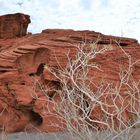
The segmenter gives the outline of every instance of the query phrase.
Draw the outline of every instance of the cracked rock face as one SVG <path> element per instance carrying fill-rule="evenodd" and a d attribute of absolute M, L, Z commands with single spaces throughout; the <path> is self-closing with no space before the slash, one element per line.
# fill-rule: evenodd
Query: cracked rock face
<path fill-rule="evenodd" d="M 76 31 L 72 30 L 50 29 L 44 30 L 39 34 L 22 36 L 26 34 L 26 29 L 20 34 L 18 31 L 19 23 L 17 19 L 14 24 L 18 26 L 16 33 L 11 33 L 11 29 L 9 27 L 5 27 L 7 31 L 7 34 L 0 33 L 1 38 L 13 38 L 13 36 L 20 36 L 20 38 L 10 39 L 0 39 L 0 113 L 1 111 L 0 120 L 0 124 L 1 128 L 8 132 L 14 132 L 28 130 L 39 130 L 47 132 L 61 131 L 67 128 L 66 127 L 61 119 L 52 114 L 56 111 L 57 105 L 61 100 L 57 93 L 54 91 L 59 90 L 61 93 L 60 83 L 58 79 L 43 67 L 47 64 L 50 68 L 54 68 L 58 66 L 58 61 L 60 66 L 64 68 L 67 64 L 67 53 L 72 58 L 75 56 L 76 52 L 75 46 L 84 41 L 87 45 L 91 42 L 95 42 L 99 37 L 101 38 L 96 45 L 102 46 L 111 44 L 113 48 L 105 53 L 100 55 L 95 59 L 96 63 L 100 65 L 100 68 L 104 71 L 99 71 L 97 70 L 89 72 L 90 77 L 94 77 L 94 83 L 99 84 L 103 81 L 107 81 L 107 83 L 116 83 L 119 78 L 118 76 L 119 66 L 127 67 L 128 63 L 124 57 L 124 55 L 120 49 L 117 49 L 116 44 L 113 40 L 118 41 L 121 46 L 123 46 L 126 52 L 131 54 L 133 61 L 140 59 L 140 46 L 135 39 L 130 39 L 111 36 L 106 36 L 100 33 L 92 31 Z M 103 115 L 102 110 L 98 105 L 92 110 L 91 117 L 92 119 L 99 118 Z M 137 81 L 140 77 L 140 63 L 134 65 L 133 78 Z M 22 15 L 16 15 L 23 18 L 23 25 L 27 26 L 30 21 L 28 16 Z M 131 116 L 129 113 L 129 106 L 127 106 L 123 113 L 127 121 Z M 40 87 L 40 85 L 47 87 L 47 95 L 43 92 L 44 88 Z M 119 98 L 116 102 L 117 107 L 122 106 Z M 2 26 L 1 19 L 8 24 L 1 16 L 0 18 L 0 26 Z M 128 95 L 126 101 L 123 105 L 125 106 L 129 101 Z M 109 95 L 106 99 L 111 104 Z M 125 91 L 126 87 L 120 90 Z M 113 109 L 115 108 L 110 108 L 110 113 Z M 52 126 L 52 122 L 53 123 L 57 124 Z M 125 98 L 125 94 L 121 97 Z M 104 99 L 105 101 L 104 97 L 100 97 Z M 98 127 L 103 127 L 99 125 Z"/>
<path fill-rule="evenodd" d="M 2 16 L 0 16 L 0 38 L 3 39 L 1 38 L 5 39 L 10 38 L 21 37 L 26 35 L 28 25 L 30 22 L 30 17 L 31 16 L 20 13 L 17 13 L 15 14 L 9 14 Z"/>

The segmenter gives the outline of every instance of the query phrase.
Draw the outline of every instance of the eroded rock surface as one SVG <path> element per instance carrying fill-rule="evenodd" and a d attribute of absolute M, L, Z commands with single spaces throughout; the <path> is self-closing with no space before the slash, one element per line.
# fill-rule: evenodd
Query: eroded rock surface
<path fill-rule="evenodd" d="M 33 130 L 37 131 L 39 130 L 47 132 L 58 131 L 64 130 L 66 127 L 61 119 L 54 115 L 57 107 L 53 101 L 59 105 L 59 103 L 61 100 L 59 96 L 54 92 L 57 90 L 61 91 L 59 80 L 43 67 L 46 63 L 49 68 L 54 68 L 58 67 L 58 63 L 64 69 L 68 61 L 67 54 L 72 58 L 76 55 L 76 45 L 84 43 L 88 45 L 93 42 L 97 42 L 97 46 L 102 47 L 102 46 L 111 47 L 103 54 L 99 54 L 94 60 L 99 66 L 102 71 L 96 70 L 90 71 L 89 76 L 93 78 L 93 82 L 98 85 L 102 83 L 114 84 L 119 81 L 119 76 L 118 74 L 121 68 L 127 69 L 128 65 L 128 60 L 126 56 L 122 50 L 118 46 L 118 44 L 123 47 L 123 48 L 128 54 L 132 56 L 132 62 L 134 62 L 140 58 L 140 44 L 134 39 L 125 38 L 110 36 L 106 36 L 100 33 L 92 31 L 81 31 L 54 29 L 49 29 L 41 31 L 43 33 L 32 35 L 28 35 L 24 37 L 4 40 L 5 39 L 0 39 L 0 113 L 1 111 L 0 120 L 0 124 L 1 128 L 8 132 L 22 131 L 27 130 Z M 120 96 L 120 99 L 115 99 L 116 106 L 124 106 L 125 110 L 123 112 L 126 120 L 129 120 L 131 118 L 131 114 L 129 114 L 129 106 L 127 106 L 129 102 L 129 95 L 124 94 L 127 87 L 125 86 L 121 89 L 123 95 Z M 139 62 L 131 66 L 132 70 L 133 80 L 137 82 L 140 78 L 140 64 Z M 93 119 L 97 118 L 101 120 L 103 115 L 101 107 L 97 105 L 96 107 L 92 108 L 91 118 Z M 7 35 L 1 33 L 1 37 L 11 38 L 16 35 L 20 36 L 20 33 L 11 33 L 9 26 L 7 29 Z M 111 103 L 110 97 L 106 95 L 101 99 Z M 122 97 L 126 98 L 126 101 L 122 103 L 121 100 Z M 47 91 L 42 91 L 45 89 L 40 86 L 47 86 Z M 117 108 L 111 107 L 109 113 Z M 102 126 L 97 124 L 98 128 L 102 128 Z M 94 86 L 92 90 L 97 90 Z M 55 122 L 55 126 L 51 125 Z M 24 17 L 24 14 L 19 16 Z M 23 32 L 22 35 L 23 35 L 27 32 Z M 118 120 L 114 117 L 117 123 Z M 137 108 L 137 103 L 135 104 L 136 108 Z M 29 23 L 29 19 L 27 22 L 24 23 Z"/>
<path fill-rule="evenodd" d="M 27 15 L 21 13 L 18 13 L 14 14 L 9 14 L 2 16 L 0 16 L 0 38 L 6 39 L 9 38 L 21 37 L 26 35 L 27 31 L 28 24 L 30 23 L 30 17 L 31 16 Z"/>

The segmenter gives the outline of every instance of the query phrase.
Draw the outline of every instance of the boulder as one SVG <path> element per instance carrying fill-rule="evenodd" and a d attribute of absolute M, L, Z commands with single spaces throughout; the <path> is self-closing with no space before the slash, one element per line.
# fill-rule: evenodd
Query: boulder
<path fill-rule="evenodd" d="M 31 16 L 27 15 L 21 13 L 18 13 L 14 14 L 9 14 L 1 16 L 0 17 L 0 36 L 1 40 L 3 37 L 3 39 L 12 38 L 25 36 L 27 32 L 27 28 L 29 23 L 30 23 L 30 17 Z"/>

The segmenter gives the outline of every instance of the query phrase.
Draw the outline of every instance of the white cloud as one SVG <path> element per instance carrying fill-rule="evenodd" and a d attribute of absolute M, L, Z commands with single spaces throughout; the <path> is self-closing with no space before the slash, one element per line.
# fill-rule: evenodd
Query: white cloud
<path fill-rule="evenodd" d="M 23 12 L 27 14 L 31 15 L 32 22 L 30 26 L 29 27 L 29 31 L 31 31 L 35 33 L 38 32 L 46 28 L 72 28 L 78 30 L 78 29 L 82 30 L 86 29 L 98 31 L 107 34 L 129 37 L 135 38 L 139 40 L 140 42 L 140 31 L 139 27 L 140 19 L 140 1 L 138 0 L 4 0 L 6 1 L 0 0 L 0 12 L 1 16 L 3 14 L 19 12 Z"/>

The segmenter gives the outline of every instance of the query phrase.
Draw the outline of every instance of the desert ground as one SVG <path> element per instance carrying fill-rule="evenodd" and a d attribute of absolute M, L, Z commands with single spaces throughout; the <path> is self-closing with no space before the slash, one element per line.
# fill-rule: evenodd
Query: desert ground
<path fill-rule="evenodd" d="M 35 133 L 36 132 L 32 133 L 20 132 L 19 133 L 15 133 L 9 134 L 1 133 L 0 138 L 0 140 L 83 140 L 75 136 L 70 133 L 66 132 L 49 133 L 39 133 L 41 132 Z M 140 140 L 140 128 L 135 128 L 130 132 L 126 133 L 121 136 L 115 138 L 109 137 L 108 136 L 109 132 L 106 131 L 102 132 L 97 136 L 97 134 L 93 132 L 92 135 L 91 139 L 88 140 Z M 95 138 L 96 137 L 98 138 Z"/>

